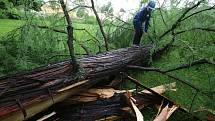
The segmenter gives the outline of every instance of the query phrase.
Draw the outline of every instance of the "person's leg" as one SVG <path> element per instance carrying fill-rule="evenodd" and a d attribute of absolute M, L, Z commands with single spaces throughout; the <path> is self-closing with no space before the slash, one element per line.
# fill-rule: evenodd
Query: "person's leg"
<path fill-rule="evenodd" d="M 134 24 L 135 34 L 133 40 L 133 44 L 135 45 L 139 45 L 140 43 L 141 38 L 143 33 L 142 31 L 141 22 L 135 21 L 132 23 Z"/>

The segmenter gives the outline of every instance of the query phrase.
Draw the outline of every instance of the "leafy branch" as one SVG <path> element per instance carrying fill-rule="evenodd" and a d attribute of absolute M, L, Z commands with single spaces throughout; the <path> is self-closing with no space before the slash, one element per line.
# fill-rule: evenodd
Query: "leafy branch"
<path fill-rule="evenodd" d="M 189 8 L 183 12 L 183 13 L 176 21 L 171 27 L 171 28 L 164 32 L 159 38 L 160 39 L 161 39 L 170 32 L 177 28 L 183 20 L 183 19 L 186 15 L 186 14 L 192 10 L 200 5 L 204 0 L 200 0 L 202 1 L 198 1 L 198 3 Z"/>
<path fill-rule="evenodd" d="M 208 95 L 208 93 L 212 93 L 213 92 L 202 91 L 201 88 L 198 87 L 194 85 L 187 80 L 184 80 L 174 75 L 167 73 L 166 72 L 161 70 L 157 68 L 152 68 L 137 66 L 127 66 L 128 69 L 135 69 L 147 71 L 152 71 L 157 72 L 164 75 L 168 77 L 176 80 L 190 87 L 195 90 L 196 90 L 196 93 L 200 93 L 208 97 L 210 97 L 211 101 L 212 100 L 214 99 L 212 98 Z M 195 97 L 194 95 L 193 102 L 195 98 Z M 190 108 L 192 107 L 192 103 L 191 102 L 191 106 Z"/>

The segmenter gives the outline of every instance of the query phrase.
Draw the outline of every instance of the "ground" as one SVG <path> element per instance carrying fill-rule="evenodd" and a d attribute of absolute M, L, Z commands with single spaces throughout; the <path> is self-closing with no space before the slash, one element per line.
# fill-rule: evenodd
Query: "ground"
<path fill-rule="evenodd" d="M 2 36 L 6 34 L 8 32 L 12 30 L 17 28 L 17 27 L 21 26 L 21 25 L 23 22 L 19 20 L 4 19 L 0 19 L 0 36 Z"/>

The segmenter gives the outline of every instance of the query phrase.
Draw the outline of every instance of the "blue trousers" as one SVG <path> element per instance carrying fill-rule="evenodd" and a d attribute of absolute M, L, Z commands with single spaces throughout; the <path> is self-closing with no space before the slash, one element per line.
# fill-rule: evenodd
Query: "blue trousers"
<path fill-rule="evenodd" d="M 142 22 L 139 21 L 134 19 L 133 23 L 135 31 L 134 37 L 133 40 L 133 44 L 138 45 L 140 44 L 140 41 L 143 34 Z"/>

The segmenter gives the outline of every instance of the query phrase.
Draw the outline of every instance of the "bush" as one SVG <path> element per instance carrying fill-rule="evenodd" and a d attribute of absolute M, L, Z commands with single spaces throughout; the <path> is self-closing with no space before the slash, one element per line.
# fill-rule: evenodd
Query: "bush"
<path fill-rule="evenodd" d="M 4 10 L 1 10 L 0 13 L 0 19 L 4 19 L 8 18 Z"/>
<path fill-rule="evenodd" d="M 14 7 L 12 3 L 7 0 L 4 0 L 0 2 L 0 18 L 3 19 L 20 19 L 20 16 L 18 11 L 17 8 Z"/>
<path fill-rule="evenodd" d="M 89 17 L 85 18 L 85 23 L 88 24 L 97 24 L 97 21 L 95 17 L 93 16 L 87 16 Z"/>

